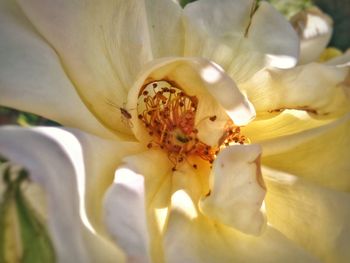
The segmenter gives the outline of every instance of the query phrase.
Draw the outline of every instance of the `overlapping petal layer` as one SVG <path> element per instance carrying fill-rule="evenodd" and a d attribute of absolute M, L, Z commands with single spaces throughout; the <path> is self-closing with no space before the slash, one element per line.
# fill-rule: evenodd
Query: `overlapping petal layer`
<path fill-rule="evenodd" d="M 164 240 L 165 258 L 167 262 L 270 262 L 317 262 L 314 258 L 287 239 L 282 234 L 271 227 L 268 227 L 262 236 L 256 237 L 244 234 L 232 228 L 227 227 L 219 222 L 212 220 L 202 215 L 197 209 L 196 202 L 198 189 L 202 189 L 201 182 L 195 174 L 187 173 L 175 173 L 173 179 L 173 193 L 169 210 L 169 214 L 164 236 Z"/>
<path fill-rule="evenodd" d="M 15 22 L 16 30 L 29 25 L 31 32 L 38 31 L 53 49 L 45 48 L 42 56 L 42 40 L 25 30 L 14 36 L 5 26 L 1 33 L 8 37 L 4 51 L 23 38 L 34 48 L 24 54 L 30 56 L 28 61 L 37 61 L 38 67 L 26 77 L 40 76 L 39 72 L 60 72 L 53 76 L 64 83 L 53 89 L 56 93 L 69 79 L 60 80 L 65 73 L 74 82 L 63 92 L 73 105 L 79 98 L 71 92 L 75 87 L 89 109 L 108 127 L 116 131 L 131 134 L 132 130 L 143 143 L 152 141 L 137 119 L 136 114 L 140 90 L 147 81 L 161 80 L 170 81 L 200 100 L 195 124 L 200 126 L 199 138 L 217 143 L 224 126 L 209 128 L 204 124 L 213 115 L 225 123 L 229 115 L 236 124 L 247 124 L 254 116 L 254 110 L 249 102 L 240 92 L 235 83 L 247 94 L 262 117 L 271 117 L 285 109 L 298 109 L 306 113 L 318 115 L 322 120 L 298 119 L 298 114 L 278 116 L 270 120 L 261 120 L 249 131 L 253 141 L 262 141 L 265 156 L 263 161 L 270 166 L 286 170 L 337 190 L 349 190 L 347 155 L 349 144 L 345 134 L 349 133 L 348 121 L 344 119 L 330 124 L 324 118 L 337 117 L 348 110 L 345 87 L 340 85 L 349 76 L 348 69 L 316 64 L 296 68 L 286 72 L 272 70 L 259 72 L 251 81 L 246 81 L 264 67 L 288 68 L 294 65 L 298 50 L 297 39 L 289 24 L 265 1 L 256 9 L 253 1 L 233 0 L 210 1 L 204 0 L 187 5 L 185 9 L 185 38 L 183 40 L 182 11 L 174 1 L 161 0 L 147 1 L 67 1 L 17 0 L 29 20 Z M 209 183 L 210 164 L 196 168 L 191 165 L 191 157 L 176 172 L 167 153 L 156 149 L 148 150 L 135 143 L 119 143 L 100 139 L 75 131 L 68 132 L 55 129 L 17 131 L 0 130 L 0 146 L 8 147 L 0 150 L 26 166 L 40 184 L 43 180 L 50 204 L 53 234 L 60 258 L 65 260 L 101 262 L 123 260 L 123 254 L 107 240 L 94 234 L 88 218 L 98 233 L 105 234 L 101 219 L 102 198 L 108 186 L 113 184 L 105 197 L 105 218 L 109 232 L 132 261 L 174 262 L 317 262 L 302 246 L 315 256 L 329 261 L 346 259 L 348 255 L 343 245 L 347 243 L 347 212 L 337 212 L 328 205 L 340 202 L 340 209 L 348 209 L 342 201 L 346 193 L 334 198 L 331 190 L 319 190 L 320 186 L 304 187 L 301 179 L 294 185 L 280 183 L 279 176 L 269 177 L 269 218 L 276 228 L 269 226 L 260 237 L 247 236 L 232 227 L 251 233 L 260 232 L 262 217 L 259 210 L 263 196 L 262 185 L 258 186 L 260 175 L 256 150 L 252 155 L 243 153 L 242 160 L 234 154 L 218 156 L 213 171 L 213 183 Z M 314 214 L 322 220 L 307 232 L 321 241 L 310 246 L 304 233 L 293 233 L 286 225 L 290 215 L 296 218 L 293 230 L 312 224 L 311 207 L 295 197 L 295 193 L 311 203 L 315 199 L 318 210 Z M 183 51 L 186 56 L 206 57 L 222 66 L 232 78 L 231 80 L 218 65 L 205 59 L 165 59 L 146 65 L 151 59 L 163 56 L 180 56 Z M 6 77 L 9 72 L 24 72 L 19 63 L 15 53 L 28 47 L 19 45 L 7 59 L 16 66 L 2 75 Z M 262 135 L 255 128 L 262 130 L 269 124 L 278 129 Z M 325 168 L 320 177 L 313 164 L 320 161 Z M 134 118 L 128 123 L 121 121 L 124 116 L 121 107 Z M 64 221 L 55 214 L 71 212 L 71 220 Z M 23 87 L 23 79 L 19 84 L 11 78 L 7 78 L 10 87 Z M 64 73 L 56 59 L 50 61 L 54 50 L 64 66 Z M 201 197 L 208 205 L 209 209 L 197 209 Z M 15 100 L 10 106 L 20 107 L 10 92 L 6 101 Z M 52 92 L 48 90 L 48 101 L 40 110 L 53 101 Z M 222 160 L 229 162 L 227 170 L 218 166 Z M 48 117 L 53 116 L 59 120 L 65 117 L 49 111 Z M 49 63 L 39 67 L 40 60 L 50 57 Z M 340 175 L 338 183 L 329 177 L 335 173 Z M 339 138 L 330 146 L 329 136 Z M 239 182 L 247 192 L 240 194 Z M 257 181 L 250 187 L 249 182 L 254 176 Z M 94 130 L 92 120 L 86 130 Z M 310 77 L 321 76 L 317 81 L 310 81 Z M 243 214 L 244 205 L 252 205 Z M 328 235 L 332 236 L 330 240 L 321 244 Z M 68 226 L 60 235 L 56 231 Z M 310 151 L 317 151 L 320 155 L 311 155 Z M 286 128 L 291 119 L 296 122 Z M 86 109 L 80 116 L 88 116 Z M 211 190 L 211 197 L 203 198 Z M 21 12 L 12 5 L 11 10 Z M 87 218 L 84 210 L 87 201 Z M 43 83 L 49 86 L 51 79 Z"/>
<path fill-rule="evenodd" d="M 260 208 L 265 196 L 265 186 L 261 176 L 260 163 L 261 148 L 257 145 L 249 145 L 247 146 L 237 145 L 225 148 L 219 154 L 214 163 L 210 177 L 210 190 L 208 194 L 201 198 L 199 205 L 201 212 L 213 220 L 237 229 L 247 234 L 260 235 L 264 230 L 266 223 L 266 219 Z"/>
<path fill-rule="evenodd" d="M 154 52 L 157 56 L 181 51 L 181 30 L 179 12 L 169 11 L 176 5 L 166 1 L 149 1 L 146 9 L 144 1 L 105 1 L 101 2 L 91 1 L 48 1 L 35 0 L 31 1 L 18 1 L 27 16 L 36 28 L 55 49 L 60 57 L 68 75 L 72 80 L 80 96 L 91 111 L 109 128 L 126 133 L 130 133 L 129 127 L 120 121 L 120 108 L 125 106 L 127 93 L 141 68 L 145 63 L 153 58 L 151 43 L 155 43 Z M 169 25 L 168 38 L 160 43 L 160 36 L 165 25 Z M 173 37 L 178 44 L 169 49 L 168 41 L 172 42 Z M 153 13 L 162 9 L 167 10 L 158 13 L 158 17 Z M 148 15 L 146 11 L 150 11 L 153 16 L 148 19 Z M 164 23 L 165 18 L 169 23 Z"/>
<path fill-rule="evenodd" d="M 261 143 L 264 151 L 263 163 L 268 166 L 293 174 L 304 177 L 321 185 L 329 187 L 336 190 L 345 191 L 350 191 L 350 165 L 349 161 L 350 147 L 350 123 L 348 114 L 342 118 L 327 125 L 293 135 L 274 139 Z"/>
<path fill-rule="evenodd" d="M 288 68 L 295 65 L 298 54 L 298 40 L 296 35 L 292 28 L 277 11 L 275 11 L 267 2 L 260 2 L 259 7 L 256 8 L 255 1 L 251 0 L 247 1 L 238 0 L 234 1 L 225 0 L 212 2 L 214 1 L 203 0 L 205 1 L 197 1 L 186 6 L 184 11 L 185 17 L 185 56 L 199 56 L 207 58 L 217 63 L 224 68 L 227 73 L 238 83 L 246 81 L 256 72 L 266 66 L 271 66 L 281 68 Z"/>
<path fill-rule="evenodd" d="M 255 120 L 248 125 L 241 128 L 243 134 L 247 136 L 253 143 L 260 143 L 266 141 L 275 139 L 281 137 L 299 133 L 308 130 L 326 125 L 330 123 L 335 120 L 329 119 L 316 119 L 310 116 L 307 112 L 300 110 L 285 110 L 280 114 L 276 115 L 270 118 Z"/>
<path fill-rule="evenodd" d="M 142 175 L 138 174 L 126 167 L 120 166 L 116 172 L 114 184 L 110 188 L 106 194 L 105 205 L 105 219 L 108 230 L 117 243 L 125 252 L 128 256 L 128 262 L 150 262 L 149 243 L 150 242 L 147 227 L 145 204 L 145 194 L 144 179 Z"/>
<path fill-rule="evenodd" d="M 106 191 L 113 181 L 113 177 L 115 170 L 121 163 L 121 159 L 126 156 L 136 153 L 142 149 L 138 143 L 134 142 L 125 142 L 127 141 L 120 142 L 113 140 L 107 140 L 85 133 L 72 129 L 68 130 L 78 139 L 84 153 L 83 158 L 84 164 L 86 168 L 86 208 L 88 216 L 96 231 L 103 233 L 105 229 L 102 220 L 102 202 Z"/>
<path fill-rule="evenodd" d="M 122 252 L 108 240 L 96 234 L 87 217 L 85 209 L 84 195 L 86 190 L 86 172 L 84 164 L 84 158 L 87 153 L 82 151 L 81 145 L 77 138 L 67 131 L 55 128 L 44 128 L 26 129 L 14 127 L 9 127 L 0 129 L 0 144 L 1 154 L 4 155 L 12 161 L 24 166 L 30 174 L 32 180 L 43 188 L 48 204 L 48 227 L 55 249 L 57 256 L 59 262 L 109 262 L 122 261 L 124 257 Z"/>
<path fill-rule="evenodd" d="M 139 120 L 139 114 L 143 113 L 145 102 L 140 98 L 141 90 L 143 93 L 145 86 L 158 81 L 162 81 L 166 82 L 173 87 L 185 92 L 189 96 L 193 96 L 199 101 L 196 109 L 195 124 L 198 131 L 198 136 L 202 141 L 212 145 L 216 144 L 222 135 L 224 127 L 230 118 L 238 125 L 247 124 L 255 117 L 255 113 L 254 109 L 250 103 L 240 91 L 233 80 L 216 64 L 202 58 L 185 58 L 177 57 L 175 58 L 166 58 L 152 61 L 141 73 L 129 93 L 127 107 L 133 109 L 129 112 L 133 115 L 132 121 L 134 134 L 140 141 L 149 143 L 152 140 L 145 128 L 143 123 Z M 155 89 L 145 91 L 154 98 L 159 95 Z M 210 116 L 216 116 L 215 124 L 209 120 Z M 151 105 L 156 109 L 161 105 Z"/>
<path fill-rule="evenodd" d="M 258 73 L 251 79 L 239 87 L 245 92 L 257 111 L 257 116 L 268 117 L 275 113 L 279 113 L 285 109 L 292 109 L 303 110 L 318 118 L 330 118 L 341 115 L 348 111 L 350 106 L 348 94 L 349 87 L 342 84 L 349 73 L 348 67 L 339 67 L 316 63 L 311 63 L 306 65 L 300 66 L 287 70 L 264 70 Z"/>
<path fill-rule="evenodd" d="M 333 22 L 331 17 L 324 13 L 316 7 L 312 7 L 301 11 L 291 18 L 291 23 L 298 34 L 300 39 L 300 51 L 299 64 L 304 64 L 313 62 L 317 61 L 323 51 L 327 46 L 331 38 L 333 31 Z"/>
<path fill-rule="evenodd" d="M 162 235 L 167 213 L 167 209 L 171 195 L 172 173 L 172 167 L 171 163 L 165 154 L 159 150 L 153 150 L 129 156 L 123 159 L 123 163 L 118 169 L 115 175 L 115 183 L 111 187 L 106 197 L 105 203 L 106 211 L 105 217 L 108 227 L 114 238 L 126 252 L 131 260 L 139 260 L 151 258 L 152 262 L 163 262 L 163 254 Z M 118 195 L 119 201 L 113 199 Z M 147 230 L 144 229 L 146 223 Z M 143 223 L 141 219 L 146 220 Z M 136 209 L 135 205 L 140 208 Z"/>

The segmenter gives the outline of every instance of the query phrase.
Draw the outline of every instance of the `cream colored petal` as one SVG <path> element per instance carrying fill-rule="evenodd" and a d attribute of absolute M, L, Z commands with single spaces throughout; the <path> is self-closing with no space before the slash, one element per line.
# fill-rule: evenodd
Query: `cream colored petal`
<path fill-rule="evenodd" d="M 188 20 L 189 25 L 192 25 L 199 29 L 206 30 L 210 36 L 222 36 L 230 33 L 233 35 L 240 35 L 244 34 L 250 22 L 251 17 L 255 4 L 252 0 L 245 1 L 239 0 L 222 0 L 218 1 L 214 4 L 208 0 L 199 0 L 185 6 L 185 15 Z"/>
<path fill-rule="evenodd" d="M 31 22 L 36 28 L 58 53 L 68 75 L 72 80 L 78 92 L 87 106 L 104 124 L 112 129 L 126 133 L 130 133 L 130 128 L 121 121 L 121 113 L 119 107 L 123 107 L 126 102 L 127 92 L 133 82 L 136 75 L 144 63 L 152 58 L 145 12 L 144 2 L 136 0 L 128 1 L 68 1 L 18 0 L 19 4 Z"/>
<path fill-rule="evenodd" d="M 170 197 L 172 174 L 172 165 L 166 154 L 158 150 L 149 150 L 138 154 L 125 157 L 122 164 L 116 171 L 114 184 L 109 190 L 105 198 L 105 219 L 109 231 L 115 240 L 127 253 L 131 262 L 164 262 L 163 255 L 162 235 L 167 213 L 167 208 L 169 203 Z"/>
<path fill-rule="evenodd" d="M 180 5 L 175 1 L 169 0 L 144 0 L 146 8 L 147 16 L 148 28 L 151 42 L 153 58 L 157 58 L 171 56 L 179 56 L 183 55 L 184 43 L 184 32 L 182 20 L 182 9 Z"/>
<path fill-rule="evenodd" d="M 261 209 L 262 203 L 265 196 L 265 188 L 260 169 L 260 162 L 261 148 L 257 145 L 235 145 L 223 149 L 219 154 L 214 163 L 210 177 L 210 192 L 200 200 L 199 206 L 202 213 L 212 219 L 233 228 L 241 231 L 247 234 L 260 235 L 266 225 L 266 219 Z"/>
<path fill-rule="evenodd" d="M 261 53 L 265 54 L 265 59 L 268 66 L 279 68 L 290 68 L 296 65 L 297 59 L 299 55 L 299 45 L 298 38 L 290 24 L 285 19 L 282 14 L 278 13 L 269 3 L 263 1 L 259 3 L 259 7 L 254 14 L 251 21 L 247 35 L 248 38 Z"/>
<path fill-rule="evenodd" d="M 48 207 L 48 226 L 57 256 L 59 262 L 109 262 L 122 261 L 124 257 L 121 251 L 109 241 L 96 234 L 86 215 L 84 200 L 85 182 L 86 176 L 84 164 L 84 157 L 80 143 L 75 136 L 68 132 L 57 128 L 42 128 L 26 129 L 15 127 L 5 127 L 0 130 L 0 144 L 1 154 L 13 161 L 23 166 L 28 170 L 32 180 L 43 188 L 47 197 Z"/>
<path fill-rule="evenodd" d="M 273 168 L 303 177 L 315 183 L 337 190 L 346 191 L 350 191 L 350 164 L 349 160 L 350 152 L 350 119 L 349 114 L 345 117 L 327 125 L 297 134 L 280 138 L 262 143 L 263 151 L 263 156 L 262 160 L 263 164 Z"/>
<path fill-rule="evenodd" d="M 64 125 L 81 128 L 82 129 L 101 136 L 113 138 L 113 134 L 103 127 L 88 110 L 82 102 L 79 97 L 61 65 L 59 58 L 53 49 L 43 40 L 13 1 L 5 1 L 0 3 L 0 103 L 2 105 L 37 114 L 56 121 Z"/>
<path fill-rule="evenodd" d="M 266 262 L 270 263 L 277 262 L 318 262 L 301 248 L 290 241 L 269 225 L 263 235 L 256 237 L 244 234 L 231 228 L 226 227 L 218 222 L 209 219 L 201 215 L 197 210 L 194 202 L 189 191 L 185 189 L 179 189 L 172 196 L 168 222 L 166 228 L 164 244 L 166 262 L 172 263 L 183 262 L 193 263 L 218 262 Z M 183 180 L 186 180 L 188 174 L 183 174 Z"/>
<path fill-rule="evenodd" d="M 298 13 L 291 18 L 291 22 L 294 28 L 298 34 L 300 39 L 300 51 L 299 64 L 304 64 L 312 62 L 317 61 L 321 54 L 328 44 L 331 38 L 333 30 L 333 22 L 331 17 L 324 13 L 316 7 L 311 7 Z"/>
<path fill-rule="evenodd" d="M 95 136 L 72 129 L 68 130 L 79 140 L 84 154 L 84 164 L 86 168 L 86 193 L 85 197 L 87 214 L 92 224 L 97 232 L 104 234 L 105 230 L 102 218 L 102 204 L 105 193 L 109 186 L 112 184 L 115 170 L 121 163 L 122 158 L 126 156 L 140 151 L 141 147 L 138 143 L 130 142 L 121 142 L 103 139 Z"/>
<path fill-rule="evenodd" d="M 263 170 L 263 174 L 267 185 L 267 194 L 266 203 L 268 219 L 271 224 L 288 237 L 311 253 L 322 262 L 345 262 L 349 262 L 350 258 L 350 252 L 348 248 L 350 228 L 350 194 L 328 189 L 318 186 L 304 179 L 296 177 L 292 175 L 272 170 Z M 317 163 L 321 164 L 322 160 Z"/>
<path fill-rule="evenodd" d="M 342 114 L 348 110 L 350 105 L 347 93 L 348 87 L 341 85 L 348 73 L 348 68 L 344 68 L 315 63 L 305 65 L 286 70 L 264 70 L 255 75 L 250 81 L 240 86 L 246 93 L 256 110 L 257 116 L 268 117 L 287 109 L 305 110 L 314 117 L 321 118 L 330 118 Z"/>
<path fill-rule="evenodd" d="M 217 63 L 224 68 L 227 73 L 238 83 L 248 80 L 253 74 L 267 65 L 282 67 L 287 67 L 293 65 L 298 54 L 298 46 L 297 37 L 287 21 L 284 21 L 282 17 L 266 3 L 261 3 L 256 11 L 255 1 L 231 0 L 213 1 L 206 0 L 202 1 L 196 1 L 186 6 L 184 11 L 185 17 L 185 56 L 198 56 L 205 57 Z"/>
<path fill-rule="evenodd" d="M 196 127 L 199 131 L 198 137 L 205 142 L 212 145 L 216 144 L 222 135 L 224 128 L 230 117 L 237 125 L 249 123 L 255 117 L 255 111 L 251 104 L 239 90 L 232 79 L 217 65 L 205 59 L 199 58 L 165 58 L 167 59 L 155 60 L 149 65 L 147 65 L 129 93 L 127 107 L 137 109 L 136 111 L 131 111 L 132 115 L 133 129 L 135 135 L 140 141 L 147 142 L 152 141 L 141 120 L 138 119 L 138 114 L 143 114 L 145 108 L 145 104 L 143 98 L 140 94 L 147 86 L 157 81 L 163 81 L 163 84 L 183 90 L 189 96 L 195 96 L 198 100 L 198 106 L 196 112 L 195 121 Z M 151 87 L 148 91 L 150 96 L 155 96 L 155 90 Z M 216 116 L 216 120 L 214 123 L 208 119 L 212 116 Z"/>
<path fill-rule="evenodd" d="M 128 262 L 150 262 L 149 247 L 149 237 L 147 229 L 147 225 L 145 205 L 145 193 L 144 180 L 143 176 L 134 172 L 126 166 L 121 166 L 116 171 L 113 185 L 111 186 L 106 195 L 104 204 L 105 208 L 105 219 L 107 227 L 112 236 L 118 244 L 128 256 Z"/>

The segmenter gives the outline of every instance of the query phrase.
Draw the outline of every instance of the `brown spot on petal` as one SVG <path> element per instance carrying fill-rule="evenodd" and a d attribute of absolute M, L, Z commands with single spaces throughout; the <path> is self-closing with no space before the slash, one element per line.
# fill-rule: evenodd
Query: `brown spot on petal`
<path fill-rule="evenodd" d="M 317 110 L 312 108 L 309 106 L 297 106 L 293 107 L 284 107 L 268 110 L 269 113 L 280 113 L 284 111 L 285 110 L 300 110 L 305 111 L 312 114 L 319 115 L 320 115 L 318 111 Z"/>

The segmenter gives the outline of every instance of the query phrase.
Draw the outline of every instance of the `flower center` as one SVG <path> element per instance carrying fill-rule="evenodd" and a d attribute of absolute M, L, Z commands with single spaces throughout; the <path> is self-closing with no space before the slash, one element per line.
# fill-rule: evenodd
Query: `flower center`
<path fill-rule="evenodd" d="M 152 139 L 147 146 L 149 148 L 158 147 L 167 151 L 169 159 L 173 164 L 173 170 L 176 170 L 177 165 L 186 160 L 190 156 L 197 156 L 206 161 L 213 163 L 219 151 L 230 144 L 235 143 L 243 144 L 247 142 L 247 138 L 240 134 L 240 128 L 229 119 L 224 128 L 223 133 L 216 145 L 209 145 L 201 141 L 198 137 L 198 130 L 196 127 L 196 115 L 198 104 L 198 98 L 187 94 L 179 87 L 171 81 L 160 80 L 145 84 L 141 89 L 138 95 L 138 104 L 137 109 L 138 113 L 138 117 L 142 122 Z M 217 117 L 214 115 L 206 117 L 214 124 Z M 197 164 L 192 164 L 193 168 L 197 168 Z"/>

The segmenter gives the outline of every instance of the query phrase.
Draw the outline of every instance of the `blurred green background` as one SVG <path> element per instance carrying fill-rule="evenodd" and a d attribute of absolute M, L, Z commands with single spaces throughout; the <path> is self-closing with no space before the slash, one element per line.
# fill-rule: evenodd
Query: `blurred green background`
<path fill-rule="evenodd" d="M 302 10 L 313 5 L 317 6 L 332 17 L 334 21 L 334 33 L 329 46 L 336 47 L 344 51 L 350 46 L 350 37 L 348 33 L 350 26 L 350 0 L 266 0 L 271 3 L 271 4 L 288 18 L 289 18 L 301 10 Z M 58 126 L 59 124 L 36 115 L 2 107 L 0 105 L 0 125 L 11 124 L 25 126 L 35 126 L 39 125 L 54 126 Z M 183 6 L 196 0 L 179 0 L 182 6 Z M 264 0 L 256 0 L 260 2 Z"/>

